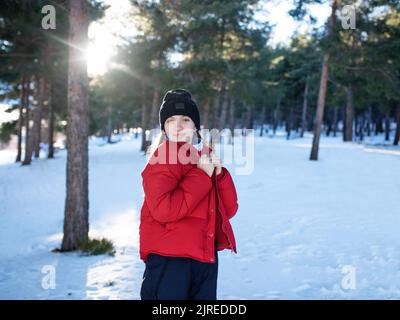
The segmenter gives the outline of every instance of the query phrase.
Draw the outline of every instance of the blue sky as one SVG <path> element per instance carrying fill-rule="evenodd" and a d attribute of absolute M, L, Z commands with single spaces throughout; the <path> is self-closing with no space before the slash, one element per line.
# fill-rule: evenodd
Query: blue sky
<path fill-rule="evenodd" d="M 287 44 L 295 31 L 302 33 L 309 33 L 313 27 L 321 27 L 326 21 L 330 13 L 330 6 L 328 1 L 323 4 L 306 5 L 306 7 L 311 14 L 317 19 L 315 26 L 311 26 L 307 21 L 302 21 L 296 22 L 293 18 L 288 15 L 289 10 L 294 9 L 294 6 L 292 0 L 280 1 L 275 0 L 271 1 L 262 1 L 260 10 L 256 15 L 256 19 L 262 21 L 268 21 L 271 25 L 275 25 L 272 34 L 270 44 L 274 46 L 280 43 Z"/>

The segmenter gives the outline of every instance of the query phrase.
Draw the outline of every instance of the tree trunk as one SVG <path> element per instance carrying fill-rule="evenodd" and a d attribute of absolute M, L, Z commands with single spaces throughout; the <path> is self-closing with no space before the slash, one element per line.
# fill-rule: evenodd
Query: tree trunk
<path fill-rule="evenodd" d="M 390 137 L 390 110 L 387 110 L 386 114 L 385 115 L 385 141 L 389 141 Z"/>
<path fill-rule="evenodd" d="M 319 92 L 317 107 L 316 121 L 315 123 L 313 140 L 311 153 L 310 160 L 318 160 L 319 139 L 320 139 L 325 103 L 328 76 L 329 64 L 329 54 L 325 53 L 324 55 L 321 76 Z"/>
<path fill-rule="evenodd" d="M 151 113 L 150 122 L 149 128 L 157 128 L 158 126 L 158 112 L 159 108 L 160 90 L 156 88 L 155 88 L 153 92 L 152 105 Z"/>
<path fill-rule="evenodd" d="M 383 132 L 382 117 L 381 113 L 378 110 L 378 114 L 376 118 L 375 125 L 375 135 L 379 135 L 378 134 Z"/>
<path fill-rule="evenodd" d="M 397 146 L 399 144 L 400 134 L 400 105 L 398 105 L 396 111 L 396 130 L 394 139 L 394 143 L 393 144 Z"/>
<path fill-rule="evenodd" d="M 38 118 L 37 127 L 35 127 L 36 132 L 35 133 L 35 141 L 34 150 L 35 158 L 39 158 L 40 154 L 40 144 L 42 140 L 41 136 L 42 130 L 41 131 L 42 125 L 42 115 L 44 111 L 45 107 L 49 102 L 50 92 L 50 88 L 47 73 L 40 78 L 40 86 L 39 104 L 40 108 L 38 112 L 39 113 Z M 44 64 L 45 68 L 50 68 L 50 63 L 52 56 L 53 47 L 51 41 L 48 41 L 46 47 L 44 55 Z"/>
<path fill-rule="evenodd" d="M 338 124 L 338 107 L 336 106 L 334 107 L 333 116 L 333 136 L 335 137 L 337 136 Z"/>
<path fill-rule="evenodd" d="M 253 114 L 254 107 L 249 104 L 247 104 L 247 122 L 246 129 L 253 129 L 254 127 L 254 112 Z"/>
<path fill-rule="evenodd" d="M 51 84 L 49 84 L 50 88 L 49 90 L 50 94 L 49 99 L 49 115 L 48 122 L 49 120 L 48 137 L 48 147 L 49 145 L 48 152 L 48 157 L 49 159 L 54 158 L 54 131 L 55 111 L 54 90 L 54 86 L 51 82 Z"/>
<path fill-rule="evenodd" d="M 353 119 L 354 115 L 353 98 L 353 90 L 351 85 L 349 85 L 346 89 L 346 123 L 345 127 L 344 138 L 343 136 L 345 142 L 352 141 L 353 139 Z"/>
<path fill-rule="evenodd" d="M 31 163 L 33 153 L 37 147 L 36 148 L 37 143 L 40 143 L 40 134 L 41 124 L 40 126 L 43 101 L 43 94 L 45 84 L 45 80 L 42 76 L 38 76 L 35 81 L 36 91 L 36 97 L 37 103 L 33 111 L 33 124 L 32 129 L 29 135 L 27 135 L 27 139 L 25 142 L 26 144 L 24 161 L 23 161 L 22 165 L 30 165 Z"/>
<path fill-rule="evenodd" d="M 290 107 L 289 110 L 289 115 L 287 116 L 286 125 L 286 133 L 287 131 L 286 139 L 289 140 L 290 138 L 293 122 L 293 107 Z"/>
<path fill-rule="evenodd" d="M 360 116 L 359 123 L 359 130 L 358 135 L 359 141 L 363 141 L 364 139 L 364 133 L 365 119 L 365 115 L 364 113 Z"/>
<path fill-rule="evenodd" d="M 19 115 L 17 133 L 18 142 L 17 143 L 17 153 L 16 162 L 20 162 L 22 157 L 22 138 L 23 118 L 23 111 L 25 107 L 25 95 L 27 94 L 26 85 L 26 78 L 24 74 L 21 79 L 21 87 L 20 98 L 19 111 Z"/>
<path fill-rule="evenodd" d="M 29 94 L 29 90 L 26 97 L 26 102 L 25 109 L 26 107 L 25 114 L 25 135 L 24 140 L 25 154 L 27 153 L 28 145 L 29 147 L 30 133 L 30 109 Z M 28 88 L 30 88 L 30 80 L 28 80 Z"/>
<path fill-rule="evenodd" d="M 205 102 L 203 106 L 203 112 L 202 119 L 203 127 L 207 129 L 209 129 L 210 125 L 209 123 L 209 119 L 210 101 L 210 97 L 207 97 Z"/>
<path fill-rule="evenodd" d="M 327 137 L 331 135 L 330 134 L 333 129 L 333 111 L 331 110 L 330 109 L 327 113 L 327 118 L 326 116 L 327 120 L 326 118 L 327 126 L 326 135 Z"/>
<path fill-rule="evenodd" d="M 309 76 L 307 75 L 305 87 L 304 91 L 303 104 L 302 112 L 301 127 L 300 137 L 303 137 L 307 127 L 307 117 L 308 101 L 309 83 Z"/>
<path fill-rule="evenodd" d="M 371 134 L 371 122 L 372 110 L 371 105 L 368 110 L 368 114 L 366 126 L 367 132 L 367 136 L 370 136 Z"/>
<path fill-rule="evenodd" d="M 69 0 L 69 55 L 68 88 L 67 131 L 67 171 L 65 212 L 64 223 L 64 233 L 61 251 L 69 251 L 78 249 L 81 241 L 88 239 L 89 225 L 88 171 L 88 88 L 87 65 L 86 61 L 82 57 L 82 51 L 86 50 L 88 42 L 88 27 L 89 21 L 86 0 Z"/>
<path fill-rule="evenodd" d="M 141 151 L 146 152 L 148 146 L 151 145 L 151 141 L 147 141 L 146 138 L 146 131 L 148 128 L 148 111 L 146 105 L 147 104 L 146 97 L 146 89 L 145 84 L 142 84 L 142 117 L 141 121 L 142 131 L 142 138 Z"/>
<path fill-rule="evenodd" d="M 282 98 L 278 98 L 276 107 L 274 111 L 273 118 L 273 135 L 275 135 L 277 128 L 279 124 L 280 113 L 281 99 Z"/>
<path fill-rule="evenodd" d="M 153 96 L 153 101 L 151 113 L 151 128 L 157 128 L 158 126 L 158 111 L 160 107 L 159 102 L 160 104 L 160 90 L 156 89 L 154 89 Z"/>
<path fill-rule="evenodd" d="M 34 126 L 35 130 L 36 130 L 35 134 L 35 138 L 34 151 L 35 158 L 39 158 L 40 154 L 41 132 L 42 124 L 41 126 L 42 118 L 42 114 L 43 114 L 46 97 L 48 94 L 47 88 L 48 88 L 47 82 L 45 78 L 41 76 L 40 84 L 41 86 L 40 90 L 39 103 L 40 109 L 39 107 L 38 114 L 37 123 L 36 127 Z"/>
<path fill-rule="evenodd" d="M 230 142 L 232 145 L 234 142 L 234 138 L 235 120 L 235 99 L 232 95 L 230 98 L 229 111 L 229 126 L 231 134 L 232 140 L 231 138 Z"/>
<path fill-rule="evenodd" d="M 213 107 L 211 111 L 211 130 L 217 128 L 217 115 L 219 103 L 219 95 L 214 96 Z"/>
<path fill-rule="evenodd" d="M 310 160 L 318 160 L 318 155 L 319 143 L 323 118 L 325 103 L 326 94 L 328 77 L 329 67 L 329 61 L 330 57 L 329 52 L 325 52 L 323 56 L 323 60 L 322 67 L 320 83 L 318 98 L 316 120 L 311 153 L 310 156 Z M 337 0 L 333 0 L 331 9 L 331 13 L 327 33 L 327 37 L 331 36 L 336 20 L 336 16 Z"/>
<path fill-rule="evenodd" d="M 261 118 L 260 132 L 259 136 L 262 137 L 264 132 L 264 125 L 266 117 L 266 105 L 264 105 L 262 109 L 261 117 L 260 120 Z"/>
<path fill-rule="evenodd" d="M 246 123 L 247 117 L 246 119 L 247 113 L 248 112 L 242 111 L 241 118 L 241 123 L 242 135 L 244 135 L 244 132 L 246 127 Z"/>
<path fill-rule="evenodd" d="M 107 133 L 106 131 L 107 137 L 107 143 L 111 143 L 112 142 L 111 139 L 113 131 L 113 121 L 112 117 L 113 117 L 112 107 L 110 106 L 108 106 L 107 109 L 107 115 L 108 113 L 107 122 Z"/>
<path fill-rule="evenodd" d="M 223 130 L 226 125 L 226 121 L 228 110 L 228 97 L 229 93 L 226 89 L 226 85 L 224 80 L 223 89 L 221 95 L 222 102 L 220 107 L 221 111 L 219 121 L 219 127 L 218 125 L 219 130 Z"/>

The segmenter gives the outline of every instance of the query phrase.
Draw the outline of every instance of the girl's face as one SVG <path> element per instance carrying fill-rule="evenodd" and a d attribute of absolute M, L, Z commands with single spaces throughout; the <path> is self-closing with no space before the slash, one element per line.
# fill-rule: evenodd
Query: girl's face
<path fill-rule="evenodd" d="M 191 142 L 195 131 L 195 125 L 191 118 L 187 116 L 183 115 L 175 115 L 168 118 L 164 124 L 165 132 L 169 139 L 176 142 L 182 141 L 183 142 Z"/>

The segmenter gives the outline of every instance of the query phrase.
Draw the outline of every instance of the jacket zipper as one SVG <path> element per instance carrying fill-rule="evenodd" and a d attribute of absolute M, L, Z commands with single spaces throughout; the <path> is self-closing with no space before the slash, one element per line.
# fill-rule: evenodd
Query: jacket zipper
<path fill-rule="evenodd" d="M 220 197 L 219 196 L 219 192 L 217 178 L 215 171 L 214 169 L 213 175 L 215 183 L 217 196 L 218 208 L 219 212 L 221 213 L 220 207 L 219 204 Z M 230 245 L 231 250 L 233 250 L 233 246 L 228 235 L 226 231 L 226 227 L 225 226 L 224 221 L 222 221 L 222 227 L 224 234 L 225 234 L 228 241 L 229 247 Z"/>

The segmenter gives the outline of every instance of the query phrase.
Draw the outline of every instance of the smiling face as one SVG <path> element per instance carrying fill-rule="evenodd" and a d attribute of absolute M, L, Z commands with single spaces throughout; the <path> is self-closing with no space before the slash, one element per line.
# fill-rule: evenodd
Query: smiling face
<path fill-rule="evenodd" d="M 195 125 L 191 118 L 187 116 L 183 115 L 175 115 L 168 118 L 165 122 L 164 126 L 166 135 L 168 136 L 170 140 L 177 142 L 179 141 L 186 142 L 191 142 L 195 131 Z"/>

